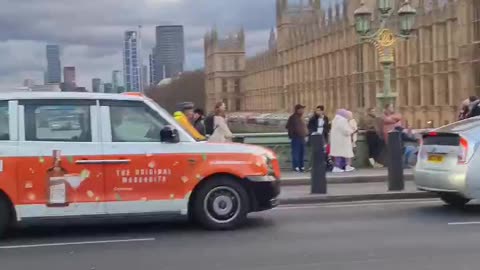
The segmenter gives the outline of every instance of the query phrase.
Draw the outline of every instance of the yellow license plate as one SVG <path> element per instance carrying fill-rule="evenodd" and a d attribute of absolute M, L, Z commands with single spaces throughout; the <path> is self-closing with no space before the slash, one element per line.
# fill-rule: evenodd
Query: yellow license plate
<path fill-rule="evenodd" d="M 440 155 L 429 155 L 428 158 L 428 162 L 433 163 L 440 164 L 438 163 L 443 163 L 444 159 L 444 156 Z"/>

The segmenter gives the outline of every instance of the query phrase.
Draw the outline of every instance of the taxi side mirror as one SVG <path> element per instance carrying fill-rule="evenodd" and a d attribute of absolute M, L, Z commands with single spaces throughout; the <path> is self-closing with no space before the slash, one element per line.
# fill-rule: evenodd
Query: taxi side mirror
<path fill-rule="evenodd" d="M 165 126 L 160 132 L 160 141 L 164 143 L 177 143 L 180 141 L 179 138 L 179 134 L 177 129 L 176 129 L 172 126 Z"/>

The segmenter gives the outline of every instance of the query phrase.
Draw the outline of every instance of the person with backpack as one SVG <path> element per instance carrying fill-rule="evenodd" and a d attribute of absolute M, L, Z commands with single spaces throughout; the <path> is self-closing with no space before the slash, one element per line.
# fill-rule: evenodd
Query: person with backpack
<path fill-rule="evenodd" d="M 195 108 L 193 119 L 194 119 L 194 123 L 193 123 L 195 128 L 201 135 L 205 136 L 206 134 L 204 120 L 204 113 L 202 109 L 197 108 L 196 110 Z"/>
<path fill-rule="evenodd" d="M 214 130 L 214 118 L 215 114 L 213 113 L 211 113 L 207 116 L 206 116 L 203 122 L 204 122 L 205 130 L 205 134 L 206 136 L 210 136 L 213 134 Z"/>
<path fill-rule="evenodd" d="M 190 102 L 185 102 L 177 105 L 180 111 L 176 111 L 173 116 L 178 123 L 195 139 L 199 141 L 205 140 L 206 138 L 196 130 L 193 124 L 193 118 L 194 104 Z"/>

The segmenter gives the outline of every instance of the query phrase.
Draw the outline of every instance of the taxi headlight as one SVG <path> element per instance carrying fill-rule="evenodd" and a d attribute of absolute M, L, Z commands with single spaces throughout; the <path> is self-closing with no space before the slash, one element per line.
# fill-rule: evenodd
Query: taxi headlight
<path fill-rule="evenodd" d="M 271 158 L 267 155 L 263 155 L 262 157 L 268 169 L 268 173 L 270 174 L 274 174 L 274 170 L 273 165 L 272 158 Z"/>

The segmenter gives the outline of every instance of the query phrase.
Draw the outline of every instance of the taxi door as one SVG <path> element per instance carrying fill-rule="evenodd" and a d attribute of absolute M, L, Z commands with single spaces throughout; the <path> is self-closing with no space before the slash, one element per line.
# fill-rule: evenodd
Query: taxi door
<path fill-rule="evenodd" d="M 37 217 L 76 216 L 105 214 L 104 204 L 100 203 L 104 200 L 104 187 L 103 166 L 99 160 L 102 154 L 98 128 L 98 108 L 96 100 L 45 99 L 19 100 L 19 115 L 18 119 L 19 131 L 18 170 L 18 198 L 20 203 L 19 212 L 19 218 Z"/>
<path fill-rule="evenodd" d="M 167 123 L 162 117 L 142 101 L 128 100 L 101 100 L 103 149 L 104 159 L 110 163 L 105 163 L 106 189 L 107 203 L 107 213 L 112 214 L 135 214 L 153 212 L 178 211 L 171 195 L 176 186 L 179 172 L 172 167 L 172 154 L 160 151 L 164 148 L 159 138 L 160 131 Z"/>

